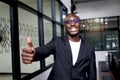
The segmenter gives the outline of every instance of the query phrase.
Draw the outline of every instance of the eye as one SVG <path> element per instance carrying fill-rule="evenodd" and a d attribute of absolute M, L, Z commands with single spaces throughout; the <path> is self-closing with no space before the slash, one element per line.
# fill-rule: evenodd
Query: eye
<path fill-rule="evenodd" d="M 79 19 L 75 19 L 74 21 L 75 23 L 79 23 L 81 21 Z"/>
<path fill-rule="evenodd" d="M 68 20 L 67 19 L 66 24 L 71 24 L 72 22 L 72 20 Z"/>
<path fill-rule="evenodd" d="M 81 22 L 80 21 L 80 19 L 76 19 L 72 20 L 68 20 L 64 23 L 68 24 L 72 24 L 72 22 L 77 23 Z"/>

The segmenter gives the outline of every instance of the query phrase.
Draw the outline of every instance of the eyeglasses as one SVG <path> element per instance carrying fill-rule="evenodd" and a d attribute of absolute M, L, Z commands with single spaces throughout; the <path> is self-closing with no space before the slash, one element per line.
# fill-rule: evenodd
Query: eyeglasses
<path fill-rule="evenodd" d="M 72 22 L 77 23 L 81 22 L 80 21 L 80 19 L 76 19 L 72 20 L 68 20 L 64 22 L 67 24 L 72 24 Z"/>

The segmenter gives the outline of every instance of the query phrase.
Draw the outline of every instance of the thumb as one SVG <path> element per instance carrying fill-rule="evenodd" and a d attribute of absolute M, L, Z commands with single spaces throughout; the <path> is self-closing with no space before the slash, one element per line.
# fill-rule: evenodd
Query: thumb
<path fill-rule="evenodd" d="M 28 47 L 30 47 L 33 51 L 34 47 L 32 41 L 29 36 L 28 38 L 27 36 L 27 43 Z"/>

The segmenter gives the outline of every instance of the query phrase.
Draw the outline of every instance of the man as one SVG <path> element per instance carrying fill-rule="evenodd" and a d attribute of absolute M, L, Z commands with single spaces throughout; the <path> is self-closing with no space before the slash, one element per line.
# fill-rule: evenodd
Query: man
<path fill-rule="evenodd" d="M 22 51 L 22 57 L 23 63 L 28 64 L 32 63 L 33 61 L 37 61 L 44 58 L 48 57 L 51 54 L 53 54 L 55 58 L 54 65 L 52 70 L 48 78 L 48 80 L 96 80 L 96 68 L 95 55 L 94 48 L 83 40 L 80 36 L 80 32 L 81 26 L 80 18 L 75 14 L 73 13 L 71 13 L 67 15 L 64 21 L 65 22 L 64 26 L 66 30 L 67 34 L 66 36 L 62 37 L 57 37 L 53 39 L 46 45 L 41 47 L 35 48 L 34 47 L 30 39 L 27 40 L 28 44 L 28 48 L 24 48 Z"/>

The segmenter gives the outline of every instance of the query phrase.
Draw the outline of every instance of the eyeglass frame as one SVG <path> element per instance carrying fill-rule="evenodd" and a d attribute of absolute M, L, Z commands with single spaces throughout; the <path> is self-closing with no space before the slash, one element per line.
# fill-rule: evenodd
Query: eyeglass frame
<path fill-rule="evenodd" d="M 73 20 L 67 20 L 66 19 L 65 24 L 72 24 L 73 21 L 76 25 L 76 23 L 80 23 L 80 19 L 75 19 Z"/>

